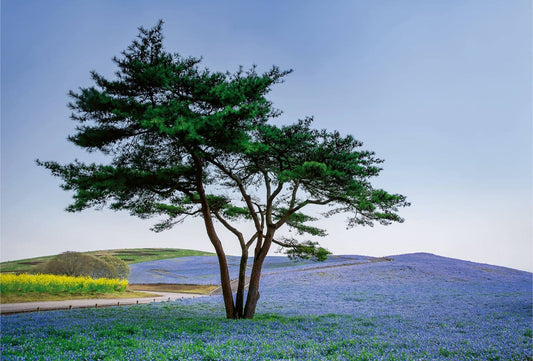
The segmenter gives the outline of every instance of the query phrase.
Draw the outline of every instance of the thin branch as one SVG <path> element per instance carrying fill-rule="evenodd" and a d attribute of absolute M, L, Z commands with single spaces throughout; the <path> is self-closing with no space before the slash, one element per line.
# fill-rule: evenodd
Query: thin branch
<path fill-rule="evenodd" d="M 193 212 L 191 212 L 181 211 L 180 213 L 184 215 L 186 216 L 183 219 L 188 216 L 194 216 L 198 214 L 201 214 L 202 213 L 201 208 Z"/>
<path fill-rule="evenodd" d="M 260 229 L 257 230 L 261 232 L 262 232 L 263 228 L 264 230 L 265 218 L 265 211 L 263 211 L 262 206 L 257 203 L 253 202 L 253 203 L 258 209 L 258 213 L 261 217 Z"/>
<path fill-rule="evenodd" d="M 272 198 L 271 199 L 272 204 L 274 200 L 277 195 L 282 191 L 283 187 L 283 183 L 280 182 L 280 183 L 276 189 L 275 189 L 270 198 Z"/>
<path fill-rule="evenodd" d="M 248 208 L 252 217 L 255 226 L 258 231 L 261 229 L 259 219 L 252 203 L 251 198 L 247 193 L 242 181 L 239 177 L 229 170 L 225 168 L 222 164 L 210 158 L 210 162 L 218 168 L 225 174 L 235 181 Z"/>
<path fill-rule="evenodd" d="M 275 225 L 276 230 L 277 229 L 279 228 L 288 221 L 288 220 L 293 214 L 307 205 L 310 204 L 324 205 L 329 203 L 333 200 L 331 199 L 328 199 L 324 200 L 307 200 L 301 203 L 297 206 L 289 209 L 280 219 Z"/>
<path fill-rule="evenodd" d="M 246 244 L 246 249 L 247 249 L 252 245 L 255 240 L 256 239 L 258 238 L 259 234 L 257 231 Z"/>
<path fill-rule="evenodd" d="M 301 181 L 297 180 L 294 185 L 290 202 L 289 209 L 293 208 L 296 201 L 296 197 L 298 188 L 299 188 L 300 182 Z"/>
<path fill-rule="evenodd" d="M 269 200 L 271 199 L 271 186 L 270 179 L 268 175 L 267 171 L 266 171 L 262 169 L 261 172 L 263 175 L 265 183 L 266 191 L 266 199 Z M 257 163 L 255 164 L 259 167 L 257 164 Z"/>
<path fill-rule="evenodd" d="M 218 220 L 230 231 L 237 236 L 238 239 L 242 249 L 246 249 L 246 243 L 245 245 L 243 234 L 240 232 L 234 227 L 229 224 L 229 222 L 221 216 L 218 210 L 212 209 L 212 211 L 215 215 L 217 219 Z"/>
<path fill-rule="evenodd" d="M 282 247 L 289 248 L 294 247 L 294 245 L 293 244 L 285 243 L 282 242 L 275 239 L 272 239 L 272 242 Z"/>
<path fill-rule="evenodd" d="M 272 217 L 272 212 L 274 200 L 276 196 L 280 193 L 283 188 L 283 184 L 281 181 L 278 185 L 274 191 L 272 193 L 270 179 L 267 172 L 266 171 L 262 171 L 263 174 L 265 179 L 265 184 L 267 192 L 266 217 L 267 226 L 269 226 L 273 224 Z"/>

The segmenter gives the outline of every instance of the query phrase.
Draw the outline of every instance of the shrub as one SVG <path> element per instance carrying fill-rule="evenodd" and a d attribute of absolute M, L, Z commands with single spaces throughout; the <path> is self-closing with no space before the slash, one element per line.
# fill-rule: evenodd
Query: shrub
<path fill-rule="evenodd" d="M 130 269 L 126 262 L 119 258 L 115 256 L 109 255 L 103 255 L 105 256 L 101 256 L 98 258 L 114 268 L 115 275 L 112 277 L 106 277 L 109 278 L 128 279 L 128 278 L 130 274 Z"/>
<path fill-rule="evenodd" d="M 98 257 L 82 253 L 69 251 L 61 254 L 49 261 L 41 267 L 36 270 L 41 273 L 71 276 L 84 276 L 94 278 L 127 279 L 130 273 L 128 265 L 117 257 L 105 255 L 107 256 Z"/>

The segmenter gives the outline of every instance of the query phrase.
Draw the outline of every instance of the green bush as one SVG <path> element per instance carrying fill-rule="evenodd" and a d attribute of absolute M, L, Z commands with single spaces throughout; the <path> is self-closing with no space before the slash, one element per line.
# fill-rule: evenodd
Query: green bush
<path fill-rule="evenodd" d="M 108 255 L 99 257 L 82 253 L 69 251 L 61 254 L 55 257 L 36 270 L 41 273 L 71 276 L 86 276 L 94 278 L 127 279 L 130 273 L 129 266 L 123 261 L 117 257 Z"/>
<path fill-rule="evenodd" d="M 115 256 L 109 255 L 103 255 L 98 258 L 114 268 L 115 273 L 114 277 L 106 277 L 109 278 L 128 279 L 128 278 L 130 274 L 130 269 L 126 262 L 119 258 Z"/>

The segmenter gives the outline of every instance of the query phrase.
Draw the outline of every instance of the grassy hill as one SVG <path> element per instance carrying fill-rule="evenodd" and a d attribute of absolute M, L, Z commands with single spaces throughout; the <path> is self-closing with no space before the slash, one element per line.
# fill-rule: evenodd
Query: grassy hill
<path fill-rule="evenodd" d="M 136 248 L 134 249 L 123 249 L 103 250 L 84 252 L 83 253 L 100 256 L 103 255 L 112 255 L 120 258 L 127 263 L 131 264 L 159 260 L 181 257 L 192 256 L 197 256 L 214 255 L 212 253 L 194 250 L 167 248 Z M 0 272 L 30 273 L 38 266 L 48 261 L 57 255 L 53 255 L 5 262 L 0 263 Z"/>

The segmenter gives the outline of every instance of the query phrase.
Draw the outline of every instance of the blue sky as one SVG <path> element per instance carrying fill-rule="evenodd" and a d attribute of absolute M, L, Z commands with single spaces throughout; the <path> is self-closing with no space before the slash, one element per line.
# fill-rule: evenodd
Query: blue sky
<path fill-rule="evenodd" d="M 163 18 L 166 49 L 187 56 L 203 56 L 203 66 L 222 71 L 257 65 L 260 71 L 275 65 L 295 71 L 269 95 L 275 106 L 284 112 L 278 123 L 288 123 L 307 116 L 315 116 L 315 126 L 353 135 L 385 160 L 383 173 L 374 183 L 386 190 L 407 195 L 413 206 L 400 212 L 407 222 L 387 227 L 345 229 L 344 217 L 324 220 L 330 235 L 320 242 L 334 253 L 381 256 L 420 251 L 533 271 L 532 218 L 532 10 L 530 0 L 364 1 L 201 1 L 34 1 L 2 0 L 1 17 L 1 261 L 58 253 L 68 250 L 88 250 L 133 247 L 170 247 L 212 250 L 200 220 L 193 220 L 161 234 L 148 231 L 152 221 L 142 221 L 123 213 L 91 210 L 74 214 L 63 212 L 72 197 L 58 187 L 59 181 L 34 164 L 35 158 L 68 162 L 74 159 L 103 160 L 73 147 L 65 138 L 73 133 L 75 124 L 69 118 L 67 90 L 90 85 L 90 69 L 112 78 L 115 69 L 111 59 L 125 49 L 137 34 L 137 26 L 151 27 Z M 235 241 L 227 234 L 227 253 L 239 253 Z"/>

